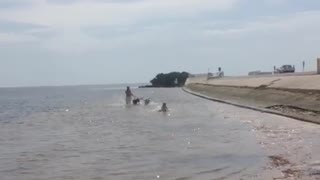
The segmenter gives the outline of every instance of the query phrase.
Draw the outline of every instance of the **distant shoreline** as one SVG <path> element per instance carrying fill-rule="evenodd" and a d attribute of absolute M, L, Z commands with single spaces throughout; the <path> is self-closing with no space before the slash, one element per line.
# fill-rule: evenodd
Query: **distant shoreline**
<path fill-rule="evenodd" d="M 159 86 L 146 85 L 144 86 L 139 86 L 139 88 L 181 88 L 181 86 L 173 86 L 169 87 Z"/>
<path fill-rule="evenodd" d="M 30 86 L 6 86 L 0 87 L 0 89 L 14 89 L 37 88 L 61 88 L 83 87 L 87 87 L 91 86 L 98 87 L 104 87 L 108 86 L 109 87 L 113 86 L 117 87 L 121 87 L 125 88 L 127 86 L 138 87 L 142 85 L 140 84 L 148 84 L 146 83 L 121 83 L 117 84 L 86 84 L 62 85 L 48 85 Z"/>
<path fill-rule="evenodd" d="M 150 85 L 146 85 L 142 86 L 137 87 L 139 88 L 156 88 L 154 86 Z"/>

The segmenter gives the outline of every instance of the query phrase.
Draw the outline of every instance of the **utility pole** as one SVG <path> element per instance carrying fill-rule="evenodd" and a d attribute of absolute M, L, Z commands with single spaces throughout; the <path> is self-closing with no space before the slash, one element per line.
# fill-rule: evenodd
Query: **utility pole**
<path fill-rule="evenodd" d="M 320 58 L 317 58 L 317 74 L 320 74 Z"/>

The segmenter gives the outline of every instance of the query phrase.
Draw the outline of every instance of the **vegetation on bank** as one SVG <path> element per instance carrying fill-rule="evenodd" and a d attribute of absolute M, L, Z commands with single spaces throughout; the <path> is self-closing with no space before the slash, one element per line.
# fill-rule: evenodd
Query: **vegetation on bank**
<path fill-rule="evenodd" d="M 184 86 L 185 83 L 189 75 L 189 73 L 185 72 L 172 72 L 170 73 L 165 73 L 167 74 L 162 73 L 155 75 L 157 76 L 150 81 L 151 85 L 146 87 L 180 87 Z"/>

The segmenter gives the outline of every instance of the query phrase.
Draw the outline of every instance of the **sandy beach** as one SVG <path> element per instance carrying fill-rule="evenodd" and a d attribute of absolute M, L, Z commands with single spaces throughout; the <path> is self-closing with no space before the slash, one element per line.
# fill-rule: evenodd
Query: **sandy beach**
<path fill-rule="evenodd" d="M 264 149 L 269 161 L 269 165 L 264 168 L 260 174 L 260 179 L 318 179 L 319 175 L 319 157 L 314 148 L 319 148 L 314 143 L 313 138 L 309 135 L 318 133 L 314 130 L 320 127 L 312 123 L 320 124 L 320 75 L 296 75 L 292 74 L 290 75 L 284 75 L 252 77 L 228 77 L 208 80 L 203 76 L 188 79 L 187 83 L 183 90 L 189 93 L 203 98 L 244 108 L 243 111 L 252 112 L 244 109 L 255 110 L 262 113 L 260 118 L 248 118 L 245 122 L 253 126 L 252 132 L 256 134 L 257 141 L 259 141 L 262 148 Z M 309 129 L 313 129 L 311 134 L 304 130 Z M 281 116 L 268 115 L 275 114 Z"/>
<path fill-rule="evenodd" d="M 207 80 L 204 76 L 188 79 L 186 86 L 186 89 L 197 95 L 203 95 L 210 99 L 250 108 L 256 108 L 263 111 L 277 114 L 309 122 L 320 123 L 320 75 L 302 74 L 289 74 L 287 75 L 261 76 L 253 77 L 229 77 Z"/>

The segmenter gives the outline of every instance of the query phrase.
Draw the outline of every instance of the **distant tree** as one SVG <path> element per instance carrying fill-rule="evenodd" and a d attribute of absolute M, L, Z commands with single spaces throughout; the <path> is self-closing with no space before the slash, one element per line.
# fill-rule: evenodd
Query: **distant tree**
<path fill-rule="evenodd" d="M 185 72 L 173 72 L 169 73 L 166 74 L 162 73 L 156 75 L 156 77 L 150 81 L 153 87 L 180 87 L 184 85 L 189 75 L 189 73 Z"/>

